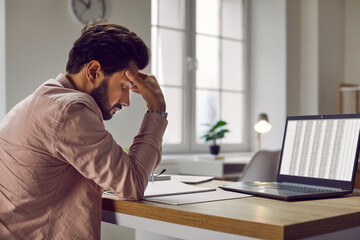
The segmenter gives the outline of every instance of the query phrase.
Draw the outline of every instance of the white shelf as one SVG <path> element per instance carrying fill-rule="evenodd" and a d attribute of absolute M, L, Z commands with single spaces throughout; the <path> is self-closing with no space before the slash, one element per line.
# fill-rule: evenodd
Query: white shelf
<path fill-rule="evenodd" d="M 218 155 L 225 158 L 220 160 L 214 158 L 211 154 L 191 154 L 163 155 L 162 163 L 161 163 L 158 168 L 159 172 L 162 168 L 167 168 L 172 167 L 167 173 L 173 174 L 196 175 L 213 176 L 217 178 L 222 178 L 239 177 L 243 169 L 246 165 L 251 159 L 254 153 L 247 152 L 245 153 L 230 153 Z"/>

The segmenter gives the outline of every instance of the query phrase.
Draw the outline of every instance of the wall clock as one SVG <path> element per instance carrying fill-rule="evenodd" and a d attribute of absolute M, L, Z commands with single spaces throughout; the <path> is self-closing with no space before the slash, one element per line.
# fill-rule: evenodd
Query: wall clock
<path fill-rule="evenodd" d="M 106 11 L 106 5 L 105 0 L 72 0 L 72 8 L 73 12 L 78 20 L 82 23 L 86 25 L 93 21 L 100 19 L 104 19 Z"/>

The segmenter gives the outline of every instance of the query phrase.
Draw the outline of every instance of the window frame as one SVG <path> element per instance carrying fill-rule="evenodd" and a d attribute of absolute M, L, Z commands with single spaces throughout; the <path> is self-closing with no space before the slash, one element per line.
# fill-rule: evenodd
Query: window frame
<path fill-rule="evenodd" d="M 209 153 L 209 145 L 211 144 L 205 142 L 200 144 L 196 142 L 196 57 L 196 1 L 190 0 L 185 0 L 185 7 L 184 14 L 186 15 L 184 24 L 185 30 L 183 58 L 183 92 L 182 96 L 183 112 L 182 119 L 183 127 L 182 138 L 182 143 L 178 144 L 167 144 L 163 143 L 163 153 L 168 154 L 201 153 Z M 247 151 L 250 147 L 250 135 L 252 127 L 250 126 L 249 117 L 244 116 L 250 116 L 250 85 L 248 79 L 249 60 L 248 21 L 248 5 L 247 0 L 241 0 L 243 5 L 243 65 L 244 88 L 243 92 L 244 102 L 244 110 L 243 127 L 243 143 L 238 144 L 220 143 L 222 153 L 231 152 L 240 152 Z M 159 25 L 159 15 L 158 17 L 157 25 L 151 24 L 151 28 L 155 27 L 164 29 L 168 28 Z M 224 91 L 221 89 L 216 89 L 217 92 Z M 161 84 L 161 87 L 166 86 Z"/>

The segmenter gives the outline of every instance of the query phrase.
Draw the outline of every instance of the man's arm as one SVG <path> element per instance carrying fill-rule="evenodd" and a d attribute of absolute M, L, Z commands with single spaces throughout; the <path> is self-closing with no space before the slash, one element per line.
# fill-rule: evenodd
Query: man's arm
<path fill-rule="evenodd" d="M 161 151 L 162 137 L 166 129 L 167 121 L 161 115 L 154 113 L 146 113 L 138 134 L 134 139 L 133 143 L 130 148 L 129 154 L 126 154 L 113 138 L 111 134 L 105 129 L 101 119 L 83 104 L 76 103 L 71 105 L 65 110 L 56 133 L 55 151 L 54 155 L 58 158 L 70 164 L 82 175 L 87 178 L 92 180 L 106 190 L 113 191 L 119 197 L 129 199 L 139 199 L 142 197 L 148 182 L 149 177 L 154 168 L 158 165 L 161 159 Z"/>
<path fill-rule="evenodd" d="M 54 132 L 56 141 L 54 142 L 55 156 L 71 164 L 85 177 L 91 179 L 103 188 L 114 192 L 120 197 L 131 199 L 138 199 L 142 197 L 148 182 L 149 177 L 154 168 L 158 165 L 161 159 L 161 152 L 162 138 L 166 128 L 167 122 L 165 118 L 159 114 L 155 113 L 146 113 L 138 134 L 135 138 L 128 154 L 127 155 L 115 141 L 109 132 L 105 130 L 102 120 L 88 107 L 80 102 L 76 102 L 67 106 L 58 120 L 59 124 L 57 129 Z M 132 90 L 142 95 L 149 109 L 154 110 L 165 111 L 166 107 L 164 97 L 158 84 L 154 76 L 141 73 L 137 74 L 133 74 L 128 70 L 127 76 L 134 84 Z"/>

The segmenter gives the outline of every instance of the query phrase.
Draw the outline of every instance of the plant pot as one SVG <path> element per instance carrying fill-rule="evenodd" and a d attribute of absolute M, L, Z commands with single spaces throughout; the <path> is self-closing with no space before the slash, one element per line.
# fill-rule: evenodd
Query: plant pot
<path fill-rule="evenodd" d="M 218 155 L 220 151 L 220 146 L 218 145 L 212 145 L 211 144 L 210 149 L 211 154 L 216 155 Z"/>

